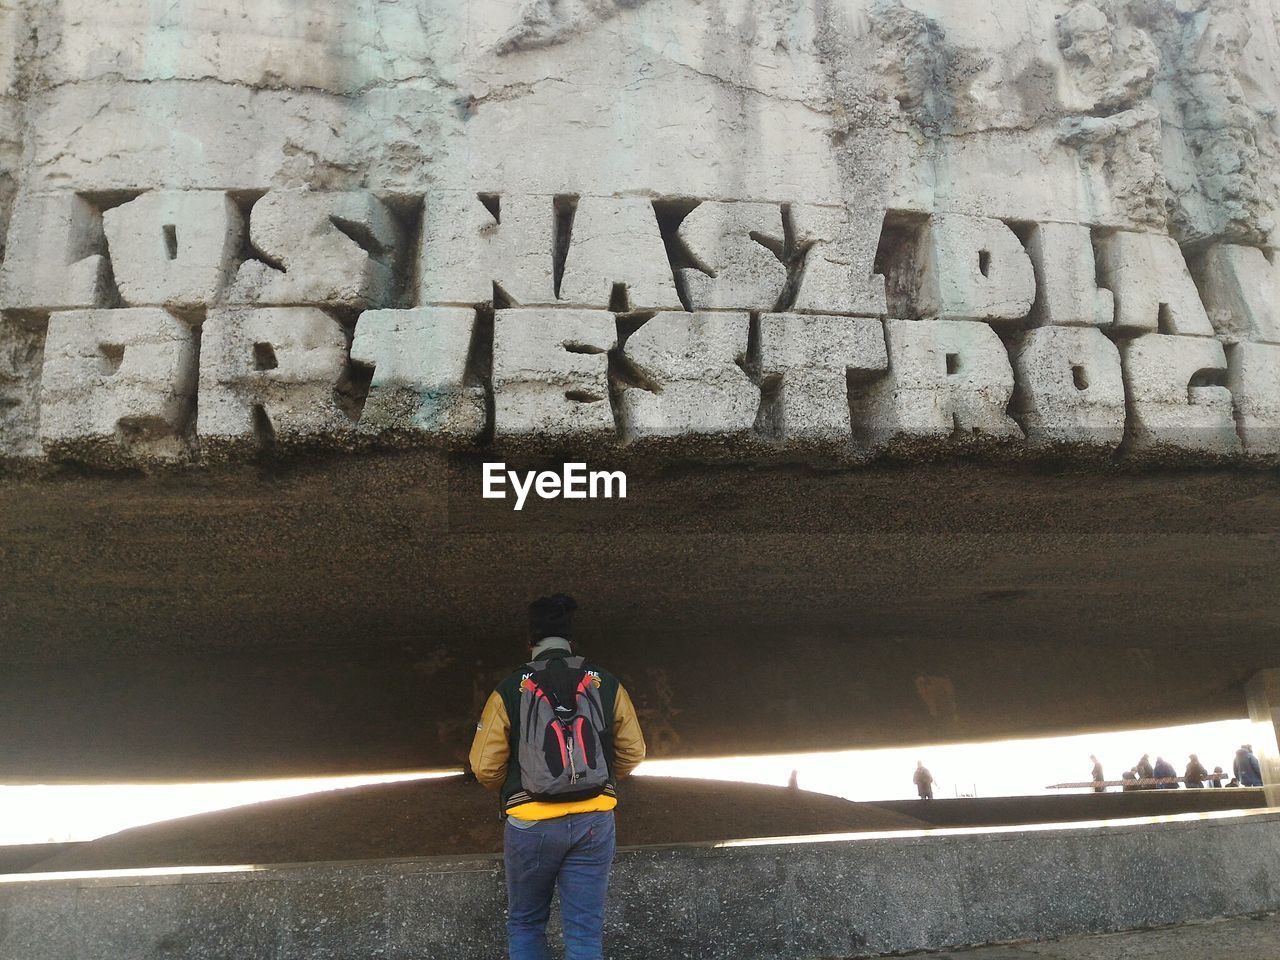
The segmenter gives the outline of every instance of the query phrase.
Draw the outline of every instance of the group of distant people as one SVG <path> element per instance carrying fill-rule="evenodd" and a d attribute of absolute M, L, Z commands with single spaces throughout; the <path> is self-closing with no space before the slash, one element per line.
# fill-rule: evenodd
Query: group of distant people
<path fill-rule="evenodd" d="M 1169 761 L 1158 755 L 1153 765 L 1148 754 L 1144 754 L 1134 767 L 1122 773 L 1121 778 L 1125 782 L 1121 791 L 1152 789 L 1177 789 L 1182 782 L 1190 789 L 1203 788 L 1208 784 L 1215 788 L 1223 787 L 1226 774 L 1221 766 L 1216 766 L 1211 773 L 1193 752 L 1189 758 L 1182 777 L 1178 776 L 1176 769 Z M 1236 752 L 1231 779 L 1226 783 L 1225 787 L 1241 787 L 1262 786 L 1261 763 L 1250 744 L 1243 744 Z M 1091 755 L 1094 791 L 1100 793 L 1106 790 L 1106 780 L 1101 763 L 1096 756 Z"/>
<path fill-rule="evenodd" d="M 1157 756 L 1153 765 L 1149 754 L 1144 754 L 1135 766 L 1122 773 L 1122 791 L 1154 789 L 1177 789 L 1183 782 L 1188 789 L 1234 787 L 1263 787 L 1260 761 L 1250 744 L 1244 744 L 1236 751 L 1232 777 L 1224 784 L 1227 776 L 1222 767 L 1217 765 L 1211 773 L 1194 753 L 1190 754 L 1183 775 L 1179 777 L 1174 766 L 1162 756 Z M 918 761 L 913 777 L 918 797 L 923 800 L 932 800 L 934 796 L 934 778 L 922 761 Z M 1093 791 L 1100 794 L 1106 791 L 1107 783 L 1102 765 L 1096 755 L 1091 755 Z M 797 786 L 794 770 L 790 784 L 793 789 Z"/>

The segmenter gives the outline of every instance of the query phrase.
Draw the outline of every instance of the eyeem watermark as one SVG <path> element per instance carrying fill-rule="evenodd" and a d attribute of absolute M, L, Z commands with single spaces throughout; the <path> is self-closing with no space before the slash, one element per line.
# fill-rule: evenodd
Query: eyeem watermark
<path fill-rule="evenodd" d="M 627 495 L 627 478 L 623 471 L 588 471 L 586 464 L 581 462 L 564 463 L 561 471 L 527 471 L 523 473 L 507 469 L 505 462 L 486 462 L 483 466 L 482 497 L 486 499 L 507 499 L 509 487 L 515 499 L 513 510 L 521 511 L 530 493 L 535 493 L 541 499 L 625 499 Z"/>

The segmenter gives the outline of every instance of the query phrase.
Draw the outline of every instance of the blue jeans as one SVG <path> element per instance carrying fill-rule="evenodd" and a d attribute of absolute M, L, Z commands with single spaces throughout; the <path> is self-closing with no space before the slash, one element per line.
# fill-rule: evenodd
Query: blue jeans
<path fill-rule="evenodd" d="M 614 815 L 612 811 L 574 814 L 538 822 L 523 828 L 506 823 L 504 838 L 504 858 L 508 896 L 508 939 L 510 960 L 548 960 L 549 955 L 545 932 L 554 890 L 558 883 L 566 960 L 602 960 L 604 915 L 609 874 L 616 844 Z"/>

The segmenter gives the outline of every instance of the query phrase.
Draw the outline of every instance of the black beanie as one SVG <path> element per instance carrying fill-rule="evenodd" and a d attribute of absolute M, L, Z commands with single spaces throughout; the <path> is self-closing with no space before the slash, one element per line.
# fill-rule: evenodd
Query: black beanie
<path fill-rule="evenodd" d="M 571 638 L 572 622 L 572 614 L 577 608 L 576 601 L 568 594 L 558 593 L 548 597 L 542 597 L 529 604 L 529 620 L 532 642 L 536 643 L 544 638 L 554 636 L 567 639 Z"/>

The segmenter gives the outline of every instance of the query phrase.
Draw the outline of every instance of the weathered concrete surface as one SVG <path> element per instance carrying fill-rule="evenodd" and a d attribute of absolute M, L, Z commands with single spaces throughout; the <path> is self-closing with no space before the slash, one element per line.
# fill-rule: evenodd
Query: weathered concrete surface
<path fill-rule="evenodd" d="M 190 467 L 295 443 L 347 453 L 373 442 L 525 447 L 568 436 L 610 448 L 660 438 L 661 457 L 860 463 L 894 452 L 947 456 L 961 449 L 950 433 L 994 433 L 1005 456 L 1087 453 L 1099 446 L 1137 460 L 1278 459 L 1274 385 L 1280 378 L 1273 300 L 1280 149 L 1280 42 L 1274 0 L 990 0 L 960 8 L 930 0 L 633 1 L 514 5 L 504 0 L 364 0 L 336 13 L 326 0 L 189 5 L 140 13 L 124 2 L 9 0 L 0 12 L 0 226 L 8 226 L 0 275 L 0 460 L 36 472 L 50 461 L 152 469 L 175 460 Z M 770 376 L 722 390 L 733 370 L 690 363 L 662 404 L 662 376 L 638 393 L 623 361 L 624 331 L 648 340 L 658 311 L 848 316 L 884 326 L 892 362 L 791 408 L 779 430 Z M 162 445 L 133 442 L 130 413 L 102 404 L 96 423 L 42 405 L 41 378 L 58 376 L 58 352 L 38 349 L 65 311 L 166 308 L 218 350 L 198 356 L 200 395 Z M 1098 442 L 1078 443 L 1080 403 L 1042 403 L 1027 437 L 1005 414 L 1011 391 L 1031 392 L 1035 370 L 1008 366 L 1009 338 L 1036 325 L 1087 326 L 1125 350 L 1128 443 L 1115 445 L 1112 410 Z M 283 310 L 268 327 L 297 325 L 307 375 L 270 377 L 288 423 L 227 408 L 228 368 L 251 363 L 256 344 L 224 341 L 226 315 Z M 361 312 L 442 308 L 473 312 L 475 333 L 461 364 L 404 363 L 401 326 L 369 322 L 352 352 Z M 415 394 L 466 397 L 458 416 L 392 416 L 370 391 L 395 364 L 402 407 Z M 574 338 L 601 348 L 585 387 L 562 390 L 565 370 L 547 365 L 548 337 Z M 543 310 L 525 338 L 491 334 L 492 310 Z M 983 355 L 965 374 L 934 367 L 962 351 L 937 324 Z M 112 386 L 85 376 L 74 401 L 93 408 Z M 747 371 L 768 362 L 754 337 L 740 352 Z M 715 346 L 718 317 L 697 321 Z M 601 346 L 600 328 L 613 325 L 620 336 Z M 984 393 L 982 415 L 962 392 Z M 696 403 L 701 379 L 717 399 Z"/>
<path fill-rule="evenodd" d="M 1254 725 L 1253 747 L 1261 762 L 1265 792 L 1268 803 L 1273 806 L 1280 806 L 1280 741 L 1280 669 L 1274 668 L 1262 671 L 1250 680 L 1246 686 L 1250 718 Z"/>
<path fill-rule="evenodd" d="M 1049 960 L 1136 960 L 1159 957 L 1169 960 L 1202 960 L 1207 957 L 1222 955 L 1248 957 L 1252 960 L 1280 960 L 1280 915 L 1269 913 L 1197 923 L 1174 925 L 1158 929 L 1094 936 L 1074 937 L 1046 942 L 987 947 L 964 951 L 929 954 L 944 960 L 1033 960 L 1040 957 Z"/>
<path fill-rule="evenodd" d="M 424 451 L 151 477 L 64 475 L 0 487 L 0 743 L 4 778 L 213 778 L 461 765 L 485 694 L 524 654 L 525 602 L 563 588 L 579 597 L 578 639 L 628 683 L 654 754 L 690 756 L 996 737 L 1243 716 L 1245 679 L 1274 664 L 1279 616 L 1273 586 L 1280 581 L 1280 500 L 1274 475 L 1234 470 L 1141 474 L 1104 468 L 1057 470 L 964 462 L 841 473 L 697 466 L 678 471 L 630 461 L 627 500 L 537 501 L 514 514 L 511 500 L 481 500 L 480 467 Z M 841 696 L 811 696 L 817 667 Z"/>
<path fill-rule="evenodd" d="M 747 952 L 764 960 L 802 960 L 1123 929 L 1276 909 L 1280 901 L 1280 817 L 1272 813 L 1200 821 L 1031 832 L 909 836 L 729 847 L 698 845 L 623 850 L 614 867 L 607 925 L 609 956 L 736 958 Z M 219 958 L 234 955 L 304 960 L 348 956 L 490 958 L 503 952 L 501 862 L 494 856 L 261 868 L 217 873 L 0 882 L 0 957 L 4 960 L 106 960 L 113 957 Z"/>

